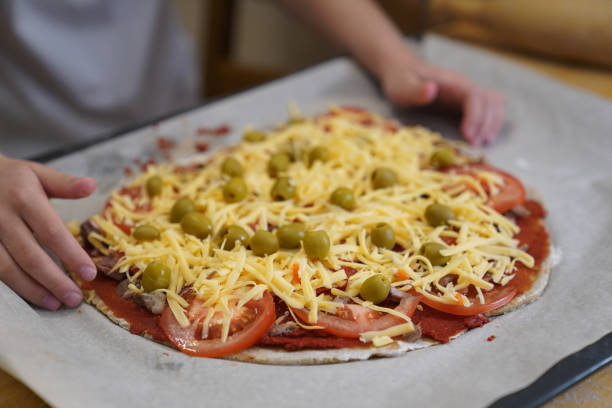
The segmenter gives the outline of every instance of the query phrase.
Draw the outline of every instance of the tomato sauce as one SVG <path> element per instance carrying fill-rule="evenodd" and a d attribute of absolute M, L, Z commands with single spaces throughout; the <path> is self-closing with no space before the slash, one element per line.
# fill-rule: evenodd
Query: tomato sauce
<path fill-rule="evenodd" d="M 479 327 L 489 322 L 485 315 L 480 318 L 472 316 L 469 317 L 453 315 L 439 311 L 421 303 L 422 310 L 417 310 L 412 317 L 413 324 L 420 325 L 423 336 L 436 340 L 442 343 L 446 343 L 454 336 L 469 328 Z"/>
<path fill-rule="evenodd" d="M 94 290 L 96 293 L 109 308 L 116 317 L 126 320 L 130 325 L 130 332 L 134 334 L 142 334 L 147 333 L 153 337 L 156 341 L 168 341 L 158 324 L 159 317 L 152 314 L 140 307 L 131 299 L 125 299 L 117 295 L 116 290 L 118 282 L 105 276 L 99 274 L 92 282 L 83 281 L 81 285 L 83 290 Z"/>
<path fill-rule="evenodd" d="M 263 336 L 256 345 L 263 346 L 269 346 L 282 347 L 288 351 L 293 351 L 305 349 L 328 349 L 365 346 L 365 344 L 357 339 L 352 339 L 333 336 L 328 337 L 310 336 L 297 337 L 275 336 Z"/>
<path fill-rule="evenodd" d="M 228 125 L 222 125 L 220 126 L 215 128 L 199 127 L 197 130 L 197 134 L 200 136 L 210 135 L 215 136 L 222 136 L 227 134 L 231 131 L 231 127 Z"/>

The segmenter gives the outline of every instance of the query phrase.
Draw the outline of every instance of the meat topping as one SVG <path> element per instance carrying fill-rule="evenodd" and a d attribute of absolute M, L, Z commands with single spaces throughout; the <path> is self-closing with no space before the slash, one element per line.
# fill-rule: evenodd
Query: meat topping
<path fill-rule="evenodd" d="M 121 257 L 118 253 L 111 253 L 110 254 L 101 256 L 96 256 L 92 257 L 98 273 L 102 273 L 108 277 L 119 281 L 123 279 L 124 275 L 118 271 L 111 272 L 114 267 L 117 263 Z"/>
<path fill-rule="evenodd" d="M 143 308 L 147 309 L 151 313 L 156 315 L 160 315 L 164 308 L 166 301 L 166 295 L 161 292 L 153 292 L 149 293 L 146 292 L 142 293 L 133 295 L 134 302 Z"/>

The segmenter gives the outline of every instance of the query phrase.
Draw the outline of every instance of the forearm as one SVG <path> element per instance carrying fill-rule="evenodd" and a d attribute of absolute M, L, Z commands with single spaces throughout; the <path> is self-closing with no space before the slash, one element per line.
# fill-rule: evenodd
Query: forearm
<path fill-rule="evenodd" d="M 352 54 L 370 71 L 378 78 L 382 77 L 386 67 L 401 58 L 403 63 L 408 59 L 418 60 L 418 56 L 405 44 L 401 33 L 388 18 L 377 4 L 369 0 L 277 0 L 283 7 L 300 20 L 309 25 L 328 39 Z"/>

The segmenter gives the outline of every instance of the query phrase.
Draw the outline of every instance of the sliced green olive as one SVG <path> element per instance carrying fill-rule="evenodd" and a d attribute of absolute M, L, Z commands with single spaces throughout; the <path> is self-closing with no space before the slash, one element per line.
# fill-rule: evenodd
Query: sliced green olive
<path fill-rule="evenodd" d="M 395 171 L 389 168 L 385 167 L 379 167 L 375 169 L 372 175 L 372 184 L 374 189 L 378 189 L 391 187 L 397 183 L 398 179 L 397 175 Z"/>
<path fill-rule="evenodd" d="M 330 201 L 331 203 L 341 207 L 346 210 L 351 211 L 356 207 L 356 202 L 354 194 L 352 190 L 346 187 L 339 187 L 333 191 L 330 197 Z"/>
<path fill-rule="evenodd" d="M 454 150 L 446 147 L 441 147 L 435 151 L 432 155 L 430 159 L 431 164 L 436 168 L 441 169 L 452 165 L 457 163 L 457 156 Z"/>
<path fill-rule="evenodd" d="M 243 175 L 243 167 L 241 163 L 236 159 L 232 157 L 228 157 L 222 162 L 221 169 L 222 173 L 234 177 L 238 177 Z"/>
<path fill-rule="evenodd" d="M 447 247 L 442 244 L 434 242 L 429 242 L 422 245 L 419 252 L 424 256 L 429 259 L 432 265 L 436 266 L 440 266 L 444 265 L 449 261 L 450 257 L 443 255 L 439 252 L 447 248 Z"/>
<path fill-rule="evenodd" d="M 324 259 L 328 255 L 330 248 L 330 240 L 327 233 L 321 229 L 317 231 L 312 231 L 304 233 L 303 243 L 304 249 L 306 253 L 310 258 L 319 259 Z"/>
<path fill-rule="evenodd" d="M 288 154 L 284 153 L 274 153 L 271 157 L 268 163 L 267 169 L 270 176 L 274 177 L 288 169 L 290 164 L 291 160 Z"/>
<path fill-rule="evenodd" d="M 192 200 L 186 197 L 183 197 L 176 201 L 171 210 L 170 215 L 170 221 L 174 223 L 180 222 L 184 215 L 191 211 L 195 211 L 195 205 Z"/>
<path fill-rule="evenodd" d="M 372 243 L 378 247 L 389 249 L 392 249 L 395 245 L 395 236 L 394 232 L 390 226 L 386 223 L 379 223 L 372 229 L 370 234 Z"/>
<path fill-rule="evenodd" d="M 205 215 L 201 213 L 196 211 L 192 211 L 184 215 L 181 220 L 180 224 L 184 232 L 188 234 L 193 235 L 201 239 L 205 238 L 212 233 L 213 226 L 211 220 Z"/>
<path fill-rule="evenodd" d="M 161 194 L 162 190 L 163 184 L 161 177 L 157 176 L 152 176 L 147 179 L 145 187 L 146 187 L 147 194 L 151 197 Z"/>
<path fill-rule="evenodd" d="M 259 230 L 251 237 L 250 244 L 251 249 L 255 255 L 260 256 L 264 256 L 269 255 L 278 251 L 279 247 L 279 243 L 276 235 L 270 232 L 263 230 Z"/>
<path fill-rule="evenodd" d="M 325 162 L 329 160 L 329 151 L 326 147 L 322 146 L 319 146 L 315 147 L 309 152 L 308 157 L 308 163 L 311 167 L 313 163 L 318 160 L 318 161 Z"/>
<path fill-rule="evenodd" d="M 167 289 L 170 283 L 171 277 L 171 272 L 168 266 L 161 262 L 155 261 L 147 266 L 144 271 L 141 280 L 142 286 L 145 292 L 150 292 L 159 289 Z"/>
<path fill-rule="evenodd" d="M 250 130 L 246 132 L 245 132 L 243 137 L 245 141 L 253 143 L 257 142 L 261 142 L 265 140 L 267 135 L 263 132 L 256 130 Z"/>
<path fill-rule="evenodd" d="M 278 201 L 284 201 L 290 199 L 294 197 L 296 188 L 291 182 L 289 178 L 285 177 L 279 177 L 273 186 L 270 193 L 273 200 Z"/>
<path fill-rule="evenodd" d="M 160 235 L 160 231 L 156 228 L 150 225 L 142 225 L 135 228 L 132 233 L 133 237 L 139 240 L 153 240 L 158 239 Z"/>
<path fill-rule="evenodd" d="M 425 218 L 429 225 L 436 227 L 442 225 L 448 225 L 448 221 L 454 219 L 454 214 L 451 208 L 442 204 L 435 203 L 428 206 L 425 211 Z"/>
<path fill-rule="evenodd" d="M 280 227 L 276 232 L 280 247 L 283 248 L 290 249 L 299 248 L 301 240 L 303 240 L 305 232 L 305 228 L 304 224 L 298 223 L 292 223 Z"/>
<path fill-rule="evenodd" d="M 233 177 L 224 185 L 223 190 L 223 195 L 226 202 L 233 203 L 238 202 L 242 200 L 246 197 L 247 193 L 247 186 L 245 182 L 242 178 L 238 177 Z"/>
<path fill-rule="evenodd" d="M 390 283 L 389 279 L 385 276 L 381 274 L 376 274 L 366 279 L 362 284 L 359 293 L 361 298 L 367 301 L 371 301 L 372 303 L 377 304 L 382 302 L 388 297 L 390 289 Z"/>
<path fill-rule="evenodd" d="M 223 248 L 225 250 L 232 250 L 235 246 L 236 242 L 239 242 L 241 245 L 246 246 L 248 242 L 248 234 L 244 229 L 239 226 L 235 225 L 229 225 L 222 231 L 221 238 L 221 242 L 225 241 Z"/>

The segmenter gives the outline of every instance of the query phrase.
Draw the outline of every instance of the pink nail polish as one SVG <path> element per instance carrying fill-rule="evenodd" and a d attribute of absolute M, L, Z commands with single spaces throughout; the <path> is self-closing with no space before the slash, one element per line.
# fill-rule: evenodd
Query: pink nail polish
<path fill-rule="evenodd" d="M 43 307 L 50 310 L 54 310 L 58 309 L 61 305 L 61 303 L 58 299 L 51 295 L 46 295 L 43 299 L 41 303 L 42 307 Z"/>

